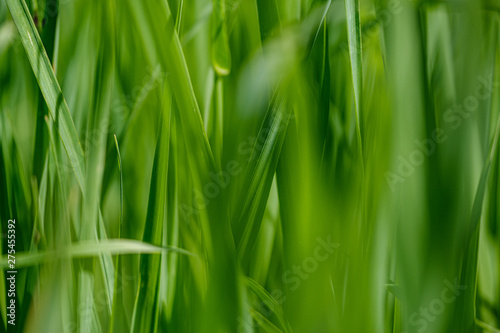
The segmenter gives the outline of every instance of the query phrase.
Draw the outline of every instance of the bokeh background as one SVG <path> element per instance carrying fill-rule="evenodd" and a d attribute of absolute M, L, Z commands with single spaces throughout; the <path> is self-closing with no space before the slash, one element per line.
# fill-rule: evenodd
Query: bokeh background
<path fill-rule="evenodd" d="M 0 282 L 0 331 L 19 332 L 403 332 L 500 332 L 500 205 L 499 186 L 500 2 L 491 0 L 63 0 L 0 0 L 0 217 L 3 237 Z M 16 219 L 16 327 L 7 325 L 7 232 L 9 219 Z"/>

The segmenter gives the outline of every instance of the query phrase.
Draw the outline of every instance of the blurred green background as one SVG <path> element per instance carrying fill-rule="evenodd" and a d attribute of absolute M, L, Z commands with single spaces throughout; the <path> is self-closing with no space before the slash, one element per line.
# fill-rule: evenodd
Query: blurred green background
<path fill-rule="evenodd" d="M 494 0 L 57 0 L 0 0 L 0 210 L 2 254 L 0 280 L 0 332 L 354 332 L 500 332 L 500 161 L 498 140 L 500 119 L 500 1 Z M 8 325 L 8 225 L 8 220 L 16 219 L 16 326 Z"/>

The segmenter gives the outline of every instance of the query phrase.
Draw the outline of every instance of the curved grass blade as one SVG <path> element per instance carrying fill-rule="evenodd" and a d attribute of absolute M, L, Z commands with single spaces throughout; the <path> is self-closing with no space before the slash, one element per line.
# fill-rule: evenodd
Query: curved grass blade
<path fill-rule="evenodd" d="M 155 254 L 165 251 L 170 251 L 193 256 L 194 254 L 182 249 L 171 247 L 162 247 L 135 240 L 127 239 L 107 239 L 109 240 L 99 242 L 91 241 L 85 241 L 74 243 L 68 247 L 59 249 L 56 251 L 46 251 L 33 254 L 22 253 L 16 254 L 16 267 L 19 268 L 35 265 L 54 260 L 65 258 L 87 258 L 99 256 L 104 253 L 108 253 L 112 255 L 119 254 L 134 254 L 138 253 Z M 7 256 L 2 256 L 0 260 L 0 268 L 5 268 L 9 265 Z"/>
<path fill-rule="evenodd" d="M 259 298 L 262 302 L 266 304 L 275 315 L 280 323 L 282 328 L 283 328 L 284 332 L 290 332 L 292 331 L 290 326 L 286 320 L 285 315 L 281 307 L 277 301 L 273 298 L 271 294 L 255 281 L 247 276 L 245 279 L 245 283 L 249 289 L 253 291 Z"/>
<path fill-rule="evenodd" d="M 179 121 L 179 131 L 182 135 L 184 144 L 189 150 L 187 158 L 194 189 L 200 189 L 211 180 L 209 172 L 218 172 L 210 144 L 205 130 L 184 54 L 167 1 L 153 2 L 146 2 L 128 1 L 137 18 L 141 17 L 145 20 L 137 20 L 138 28 L 144 36 L 148 36 L 157 43 L 151 43 L 152 52 L 157 52 L 163 68 L 167 70 L 168 74 L 167 78 L 170 84 L 175 102 L 175 116 Z M 203 232 L 203 239 L 208 259 L 211 264 L 210 277 L 213 286 L 207 291 L 206 302 L 203 306 L 208 310 L 203 313 L 206 319 L 205 329 L 213 331 L 219 329 L 231 331 L 237 324 L 237 311 L 241 308 L 236 293 L 227 293 L 228 288 L 236 287 L 236 267 L 233 249 L 234 245 L 227 216 L 221 214 L 223 195 L 219 195 L 204 209 L 199 210 L 201 228 Z M 216 308 L 221 302 L 225 303 L 225 308 L 229 313 L 223 314 Z M 147 19 L 155 16 L 157 20 Z M 136 327 L 142 327 L 139 323 Z"/>
<path fill-rule="evenodd" d="M 253 318 L 257 321 L 264 332 L 271 333 L 282 333 L 283 331 L 276 327 L 268 318 L 258 311 L 254 310 L 255 309 L 250 309 L 250 312 Z"/>
<path fill-rule="evenodd" d="M 237 209 L 237 225 L 243 230 L 238 241 L 238 251 L 241 259 L 248 256 L 258 234 L 259 226 L 256 222 L 262 218 L 272 182 L 282 144 L 284 139 L 288 123 L 288 119 L 290 115 L 287 108 L 283 89 L 279 89 L 273 98 L 272 105 L 260 130 L 258 137 L 266 139 L 261 148 L 255 145 L 250 159 L 250 163 L 245 174 L 244 187 L 245 195 L 241 199 Z"/>
<path fill-rule="evenodd" d="M 56 123 L 63 144 L 75 173 L 78 182 L 83 191 L 84 187 L 84 156 L 72 118 L 56 77 L 46 53 L 42 42 L 32 19 L 28 8 L 23 0 L 6 0 L 7 4 L 20 35 L 25 50 L 37 80 L 50 112 L 51 116 Z"/>
<path fill-rule="evenodd" d="M 482 209 L 487 187 L 487 182 L 490 168 L 497 154 L 499 154 L 499 147 L 498 143 L 500 132 L 500 116 L 497 122 L 495 133 L 491 145 L 488 157 L 483 168 L 475 196 L 472 208 L 467 235 L 468 237 L 465 250 L 465 254 L 462 265 L 462 270 L 460 278 L 460 284 L 465 285 L 470 287 L 466 290 L 457 314 L 461 318 L 465 318 L 464 322 L 471 327 L 474 326 L 475 312 L 476 287 L 477 283 L 477 269 L 479 249 L 480 224 Z"/>

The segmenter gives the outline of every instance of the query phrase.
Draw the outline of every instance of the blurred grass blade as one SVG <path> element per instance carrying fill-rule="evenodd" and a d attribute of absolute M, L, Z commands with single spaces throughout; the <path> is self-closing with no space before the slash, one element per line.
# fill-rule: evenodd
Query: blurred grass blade
<path fill-rule="evenodd" d="M 163 238 L 163 233 L 165 217 L 169 155 L 172 97 L 170 85 L 165 81 L 164 86 L 162 104 L 162 109 L 159 115 L 160 121 L 160 126 L 155 155 L 151 180 L 149 201 L 143 238 L 144 242 L 161 245 Z M 158 321 L 160 309 L 158 293 L 159 291 L 159 285 L 157 277 L 160 273 L 161 259 L 160 255 L 142 255 L 140 259 L 140 282 L 133 314 L 131 327 L 133 332 L 153 332 L 157 330 Z"/>
<path fill-rule="evenodd" d="M 96 242 L 92 241 L 87 241 L 77 242 L 65 248 L 55 251 L 48 251 L 31 254 L 21 253 L 17 254 L 16 259 L 16 267 L 24 267 L 37 264 L 48 261 L 64 258 L 86 258 L 98 256 L 104 253 L 110 253 L 111 255 L 120 254 L 145 253 L 150 254 L 157 254 L 163 251 L 173 251 L 181 254 L 192 255 L 190 252 L 182 249 L 170 247 L 162 247 L 135 240 L 119 239 L 109 239 L 105 241 Z M 0 268 L 6 268 L 8 264 L 7 256 L 3 256 L 0 260 Z"/>
<path fill-rule="evenodd" d="M 498 117 L 497 125 L 488 156 L 483 168 L 474 199 L 468 228 L 465 251 L 465 256 L 463 260 L 462 273 L 460 279 L 461 285 L 474 286 L 466 290 L 457 314 L 462 318 L 467 327 L 474 327 L 475 313 L 475 309 L 476 289 L 477 279 L 480 230 L 480 223 L 483 204 L 486 193 L 488 179 L 490 168 L 495 158 L 500 152 L 500 147 L 498 143 L 500 132 L 500 117 Z"/>
<path fill-rule="evenodd" d="M 281 28 L 280 19 L 276 0 L 257 0 L 257 6 L 258 10 L 261 40 L 263 42 L 273 35 L 274 31 Z"/>
<path fill-rule="evenodd" d="M 252 316 L 257 322 L 260 326 L 264 332 L 271 333 L 283 333 L 283 331 L 278 328 L 264 315 L 258 311 L 256 310 L 251 309 L 250 311 Z"/>
<path fill-rule="evenodd" d="M 120 332 L 129 331 L 130 327 L 125 314 L 126 314 L 123 301 L 123 293 L 122 291 L 124 287 L 122 275 L 123 268 L 122 257 L 121 255 L 117 255 L 115 262 L 115 271 L 116 271 L 114 283 L 114 291 L 111 315 L 109 332 Z M 122 238 L 123 220 L 123 183 L 122 162 L 121 155 L 116 135 L 114 135 L 115 146 L 117 153 L 117 159 L 120 182 L 120 207 L 118 233 L 118 238 Z"/>
<path fill-rule="evenodd" d="M 284 332 L 292 332 L 291 328 L 285 318 L 285 315 L 281 307 L 277 301 L 260 285 L 252 279 L 247 277 L 245 279 L 245 283 L 249 288 L 251 290 L 255 293 L 261 301 L 263 303 L 275 314 L 279 321 Z"/>
<path fill-rule="evenodd" d="M 257 237 L 260 226 L 257 222 L 262 218 L 276 168 L 279 156 L 285 135 L 290 115 L 287 106 L 284 94 L 284 88 L 277 88 L 276 94 L 273 98 L 271 106 L 259 132 L 258 137 L 265 141 L 261 144 L 256 142 L 250 157 L 250 162 L 245 173 L 243 191 L 236 210 L 235 209 L 236 217 L 235 224 L 238 228 L 242 228 L 241 238 L 237 238 L 238 242 L 238 250 L 240 258 L 242 259 L 250 254 L 250 250 L 254 244 Z"/>
<path fill-rule="evenodd" d="M 225 4 L 226 0 L 213 0 L 211 27 L 211 54 L 212 64 L 218 76 L 225 76 L 229 74 L 231 70 L 231 55 L 229 45 L 227 30 L 227 21 Z"/>

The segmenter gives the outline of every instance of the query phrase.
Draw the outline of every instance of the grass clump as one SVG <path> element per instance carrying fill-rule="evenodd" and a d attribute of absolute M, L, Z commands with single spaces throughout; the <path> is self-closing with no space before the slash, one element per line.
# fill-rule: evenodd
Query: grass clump
<path fill-rule="evenodd" d="M 322 0 L 164 0 L 158 1 L 0 0 L 0 218 L 3 234 L 0 285 L 0 332 L 496 332 L 500 331 L 499 144 L 499 89 L 498 6 L 494 1 Z M 9 221 L 16 219 L 16 326 L 9 323 Z"/>

